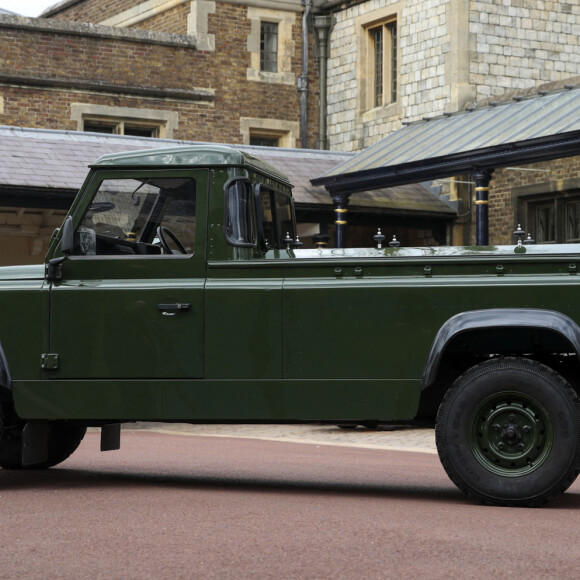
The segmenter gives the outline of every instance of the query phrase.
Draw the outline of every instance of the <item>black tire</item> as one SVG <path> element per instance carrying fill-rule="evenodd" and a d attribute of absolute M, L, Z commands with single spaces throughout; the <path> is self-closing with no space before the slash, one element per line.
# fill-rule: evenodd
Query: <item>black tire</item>
<path fill-rule="evenodd" d="M 25 423 L 21 422 L 6 428 L 0 433 L 0 467 L 9 470 L 36 469 L 46 469 L 54 466 L 66 460 L 79 446 L 86 432 L 86 426 L 67 421 L 53 421 L 49 423 L 48 459 L 43 462 L 30 465 L 22 465 L 22 459 L 23 431 Z"/>
<path fill-rule="evenodd" d="M 538 506 L 564 492 L 576 479 L 580 466 L 580 403 L 577 395 L 563 377 L 544 365 L 532 360 L 512 357 L 503 357 L 489 360 L 470 369 L 458 379 L 446 394 L 439 408 L 436 427 L 436 443 L 441 462 L 450 479 L 467 495 L 489 505 L 524 506 L 533 507 Z"/>

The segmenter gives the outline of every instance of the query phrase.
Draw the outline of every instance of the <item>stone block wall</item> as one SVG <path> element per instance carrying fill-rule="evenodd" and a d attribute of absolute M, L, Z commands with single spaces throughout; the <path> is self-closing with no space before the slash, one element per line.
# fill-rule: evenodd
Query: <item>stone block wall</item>
<path fill-rule="evenodd" d="M 500 2 L 493 0 L 475 0 L 470 3 L 469 29 L 473 39 L 470 57 L 470 82 L 476 87 L 478 99 L 516 90 L 520 90 L 580 74 L 580 60 L 578 56 L 580 41 L 580 5 L 574 1 L 553 1 L 507 0 Z"/>
<path fill-rule="evenodd" d="M 447 29 L 447 10 L 451 0 L 428 0 L 421 2 L 389 0 L 369 0 L 352 6 L 335 14 L 335 24 L 331 34 L 329 67 L 328 98 L 329 137 L 332 149 L 355 151 L 365 148 L 391 132 L 401 128 L 401 120 L 412 120 L 443 113 L 450 96 L 450 89 L 445 80 L 446 56 L 449 52 L 450 39 Z M 360 93 L 361 77 L 371 74 L 362 61 L 365 29 L 375 21 L 391 15 L 396 17 L 399 37 L 399 54 L 398 101 L 385 107 L 367 108 Z"/>
<path fill-rule="evenodd" d="M 401 128 L 401 123 L 458 111 L 475 102 L 508 92 L 523 90 L 542 84 L 559 81 L 580 74 L 580 5 L 576 2 L 517 0 L 392 0 L 352 0 L 334 13 L 335 24 L 331 34 L 328 73 L 328 118 L 330 147 L 337 150 L 356 151 L 366 148 L 391 132 Z M 398 75 L 398 103 L 371 109 L 364 101 L 364 79 L 369 73 L 363 46 L 365 28 L 388 15 L 396 16 L 399 36 Z"/>

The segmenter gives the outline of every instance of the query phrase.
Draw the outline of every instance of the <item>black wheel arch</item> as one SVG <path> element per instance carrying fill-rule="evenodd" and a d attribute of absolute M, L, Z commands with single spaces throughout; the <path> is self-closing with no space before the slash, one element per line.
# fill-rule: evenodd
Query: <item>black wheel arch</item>
<path fill-rule="evenodd" d="M 503 355 L 521 355 L 539 359 L 552 353 L 563 353 L 580 355 L 580 326 L 568 316 L 558 311 L 532 308 L 494 308 L 462 312 L 450 318 L 442 325 L 434 339 L 424 367 L 421 389 L 424 399 L 439 399 L 450 385 L 449 379 L 453 379 L 486 356 Z M 455 377 L 449 374 L 454 371 Z M 430 406 L 433 411 L 433 400 Z"/>

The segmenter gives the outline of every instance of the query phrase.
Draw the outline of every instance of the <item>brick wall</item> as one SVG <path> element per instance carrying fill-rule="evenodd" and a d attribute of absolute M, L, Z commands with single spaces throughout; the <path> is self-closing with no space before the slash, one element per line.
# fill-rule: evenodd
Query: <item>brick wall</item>
<path fill-rule="evenodd" d="M 179 112 L 179 124 L 173 138 L 233 143 L 242 143 L 239 117 L 272 118 L 296 122 L 300 117 L 300 99 L 295 86 L 247 81 L 246 74 L 250 61 L 247 45 L 250 23 L 244 6 L 218 2 L 216 13 L 209 16 L 209 32 L 216 37 L 216 51 L 197 51 L 190 36 L 126 29 L 96 28 L 62 21 L 0 17 L 0 33 L 2 40 L 0 91 L 4 106 L 0 116 L 0 124 L 43 128 L 76 130 L 76 124 L 71 118 L 71 103 L 86 103 L 116 107 L 144 108 Z M 317 135 L 317 85 L 315 76 L 311 75 L 312 92 L 310 98 L 308 146 L 315 146 Z M 295 28 L 296 55 L 291 63 L 297 77 L 300 73 L 301 36 L 299 24 Z M 156 26 L 168 26 L 184 16 L 183 6 L 178 6 L 167 14 L 167 22 L 149 23 Z"/>
<path fill-rule="evenodd" d="M 530 165 L 518 165 L 518 169 L 506 169 L 496 170 L 490 183 L 489 204 L 489 221 L 490 225 L 489 236 L 490 244 L 510 244 L 516 242 L 512 234 L 519 221 L 523 229 L 535 237 L 534 225 L 527 223 L 525 215 L 518 215 L 518 194 L 522 202 L 525 198 L 533 200 L 533 196 L 552 193 L 554 195 L 569 193 L 566 186 L 580 177 L 580 157 L 575 157 L 563 158 Z M 580 189 L 575 189 L 574 193 L 580 193 Z"/>
<path fill-rule="evenodd" d="M 143 3 L 143 0 L 83 0 L 49 13 L 49 18 L 71 21 L 98 23 L 108 17 L 119 13 Z"/>
<path fill-rule="evenodd" d="M 185 3 L 157 15 L 134 25 L 135 28 L 147 30 L 155 30 L 175 33 L 180 34 L 188 34 L 187 19 L 191 9 L 190 3 Z"/>

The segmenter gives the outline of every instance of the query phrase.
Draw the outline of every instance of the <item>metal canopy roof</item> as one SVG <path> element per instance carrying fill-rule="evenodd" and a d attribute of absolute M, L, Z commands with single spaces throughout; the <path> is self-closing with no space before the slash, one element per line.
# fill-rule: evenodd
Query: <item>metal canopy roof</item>
<path fill-rule="evenodd" d="M 528 163 L 580 154 L 580 89 L 568 89 L 562 92 L 492 104 L 483 108 L 474 108 L 463 112 L 409 124 L 322 175 L 312 180 L 313 185 L 324 185 L 330 193 L 350 193 L 417 182 L 451 176 L 471 171 L 503 167 L 516 163 Z"/>

